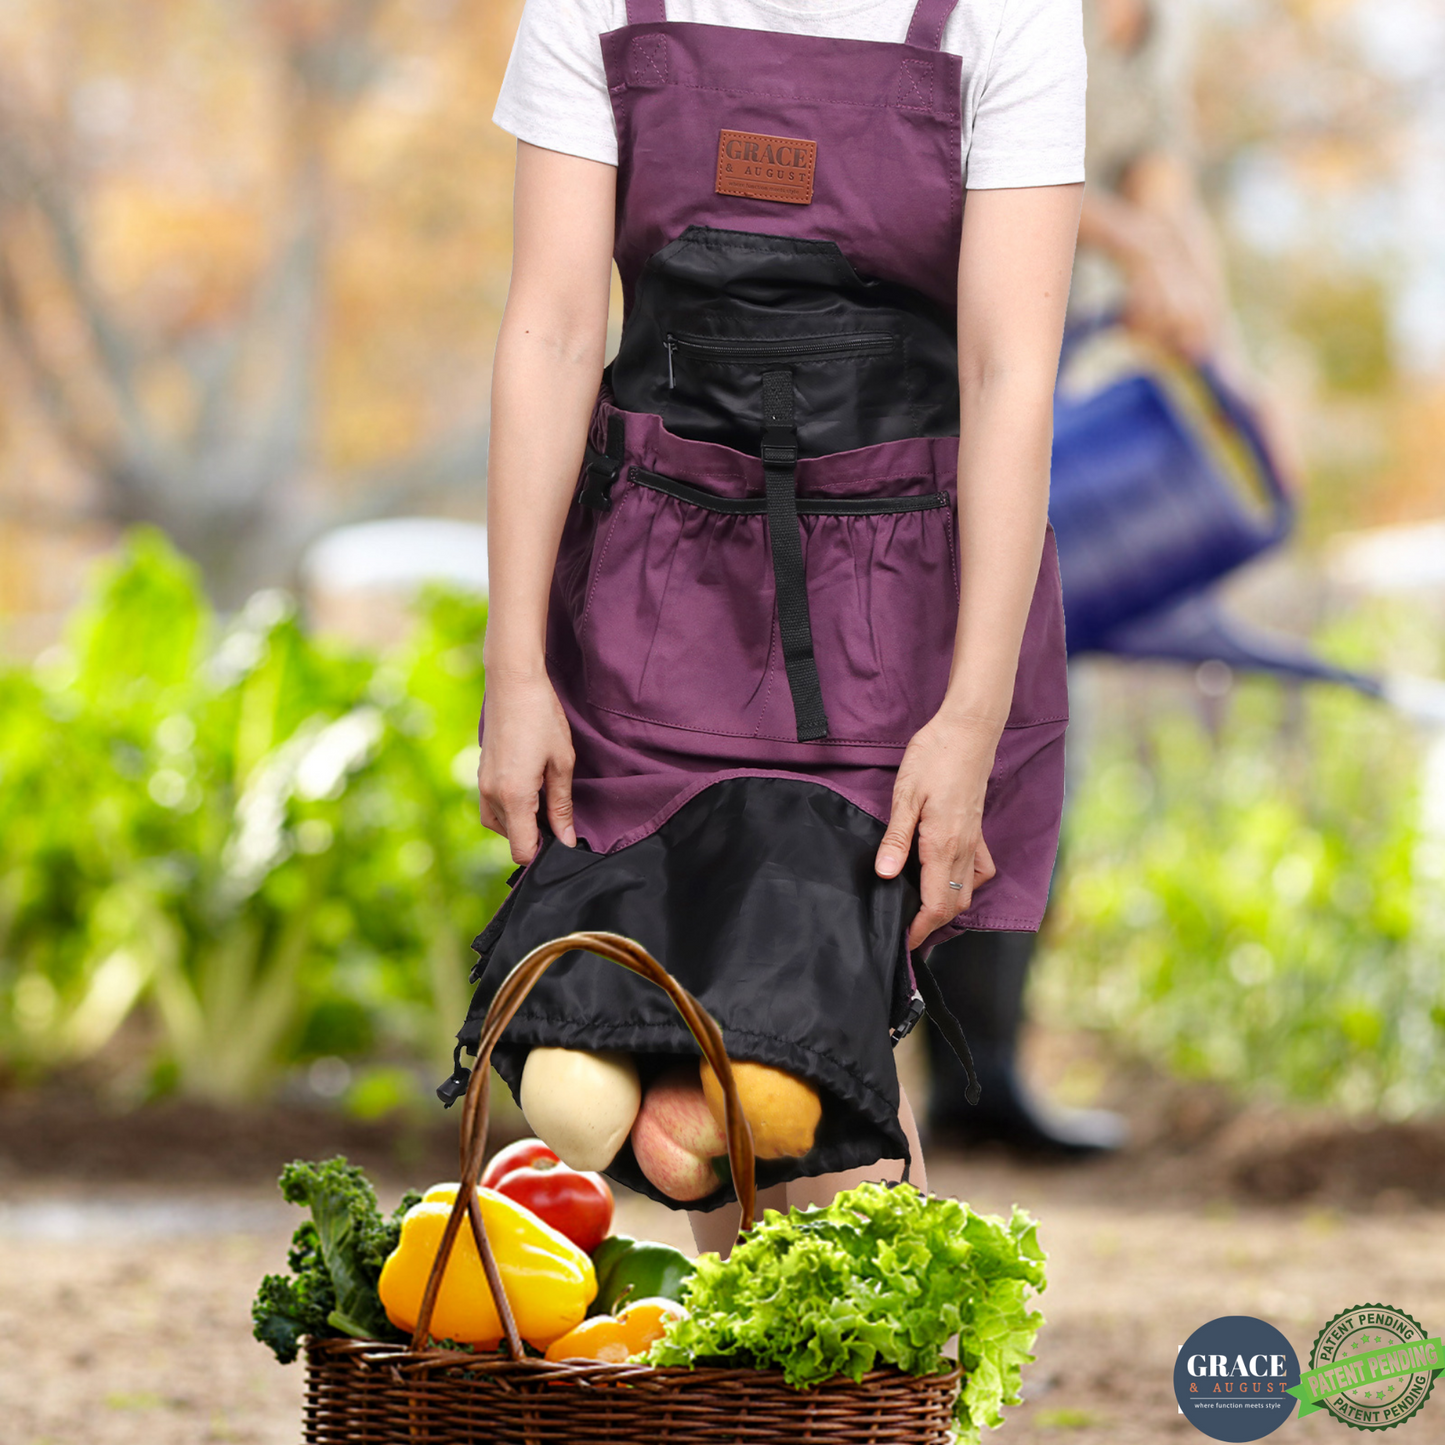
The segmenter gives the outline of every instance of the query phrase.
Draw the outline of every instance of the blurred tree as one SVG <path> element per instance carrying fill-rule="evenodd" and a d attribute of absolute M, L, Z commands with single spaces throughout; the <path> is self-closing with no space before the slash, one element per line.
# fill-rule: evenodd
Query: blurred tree
<path fill-rule="evenodd" d="M 1296 277 L 1289 299 L 1289 318 L 1294 331 L 1311 343 L 1322 384 L 1333 393 L 1371 394 L 1380 392 L 1393 378 L 1388 300 L 1384 287 L 1370 275 L 1328 274 Z"/>
<path fill-rule="evenodd" d="M 1442 252 L 1439 227 L 1419 220 L 1439 213 L 1440 79 L 1445 33 L 1438 25 L 1438 4 L 1378 5 L 1366 0 L 1192 0 L 1197 23 L 1191 60 L 1198 158 L 1206 192 L 1226 241 L 1237 307 L 1260 370 L 1292 417 L 1305 452 L 1308 477 L 1303 536 L 1312 541 L 1344 528 L 1439 515 L 1445 473 L 1438 442 L 1445 409 L 1445 378 L 1438 367 L 1440 315 L 1432 300 Z"/>
<path fill-rule="evenodd" d="M 507 272 L 510 142 L 487 123 L 518 6 L 486 0 L 203 0 L 19 0 L 0 15 L 0 330 L 33 411 L 85 476 L 79 506 L 8 482 L 0 459 L 0 514 L 51 524 L 156 522 L 200 563 L 217 601 L 233 606 L 259 584 L 286 578 L 307 541 L 329 526 L 415 506 L 467 488 L 479 498 L 485 469 L 487 354 Z"/>

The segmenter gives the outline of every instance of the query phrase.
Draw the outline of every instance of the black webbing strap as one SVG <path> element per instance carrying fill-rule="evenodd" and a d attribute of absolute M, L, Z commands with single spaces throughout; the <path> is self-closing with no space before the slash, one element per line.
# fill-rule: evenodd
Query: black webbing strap
<path fill-rule="evenodd" d="M 964 1097 L 970 1105 L 977 1104 L 982 1094 L 970 1049 L 960 1024 L 947 1005 L 937 980 L 928 963 L 917 953 L 913 953 L 914 973 L 917 989 L 922 998 L 930 1025 L 952 1049 L 963 1066 L 968 1080 Z"/>
<path fill-rule="evenodd" d="M 827 737 L 828 730 L 814 654 L 796 496 L 797 441 L 792 370 L 782 369 L 762 373 L 763 434 L 761 452 L 764 469 L 769 532 L 784 662 L 793 702 L 798 741 L 808 741 Z"/>
<path fill-rule="evenodd" d="M 625 426 L 621 416 L 614 413 L 608 423 L 605 453 L 600 453 L 589 444 L 585 451 L 583 484 L 578 500 L 583 505 L 598 511 L 610 510 L 611 503 L 610 491 L 621 473 L 625 454 Z"/>

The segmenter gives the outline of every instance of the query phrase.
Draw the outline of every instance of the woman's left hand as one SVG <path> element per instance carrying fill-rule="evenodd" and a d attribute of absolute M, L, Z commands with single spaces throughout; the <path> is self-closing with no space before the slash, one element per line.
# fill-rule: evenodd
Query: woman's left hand
<path fill-rule="evenodd" d="M 975 888 L 995 876 L 995 866 L 981 832 L 984 798 L 997 747 L 999 731 L 973 718 L 956 719 L 940 713 L 914 735 L 900 764 L 893 793 L 890 820 L 876 858 L 876 870 L 881 878 L 896 878 L 906 862 L 916 828 L 921 866 L 921 907 L 908 929 L 908 947 L 913 950 L 969 906 Z"/>

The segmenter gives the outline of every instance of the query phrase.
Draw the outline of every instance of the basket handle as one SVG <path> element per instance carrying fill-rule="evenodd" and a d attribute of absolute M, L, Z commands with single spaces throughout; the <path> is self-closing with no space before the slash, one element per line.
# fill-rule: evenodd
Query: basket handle
<path fill-rule="evenodd" d="M 505 1333 L 511 1358 L 520 1360 L 524 1352 L 501 1277 L 488 1239 L 474 1188 L 481 1175 L 488 1132 L 490 1061 L 496 1043 L 542 974 L 562 955 L 580 949 L 610 960 L 661 987 L 672 1000 L 720 1082 L 725 1102 L 725 1128 L 731 1173 L 740 1203 L 740 1235 L 752 1225 L 755 1206 L 755 1158 L 751 1130 L 743 1112 L 720 1027 L 699 1002 L 641 945 L 621 935 L 607 932 L 575 932 L 538 946 L 514 967 L 496 992 L 482 1026 L 460 1124 L 461 1184 L 434 1259 L 413 1335 L 412 1349 L 424 1350 L 441 1282 L 464 1218 L 468 1220 Z"/>

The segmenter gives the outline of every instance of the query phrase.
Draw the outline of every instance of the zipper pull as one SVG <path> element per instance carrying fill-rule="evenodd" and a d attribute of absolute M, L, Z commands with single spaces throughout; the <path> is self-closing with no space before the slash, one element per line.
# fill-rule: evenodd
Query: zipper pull
<path fill-rule="evenodd" d="M 673 337 L 669 332 L 666 338 L 666 347 L 668 358 L 668 386 L 670 390 L 675 389 L 674 366 L 674 359 L 675 343 Z"/>

